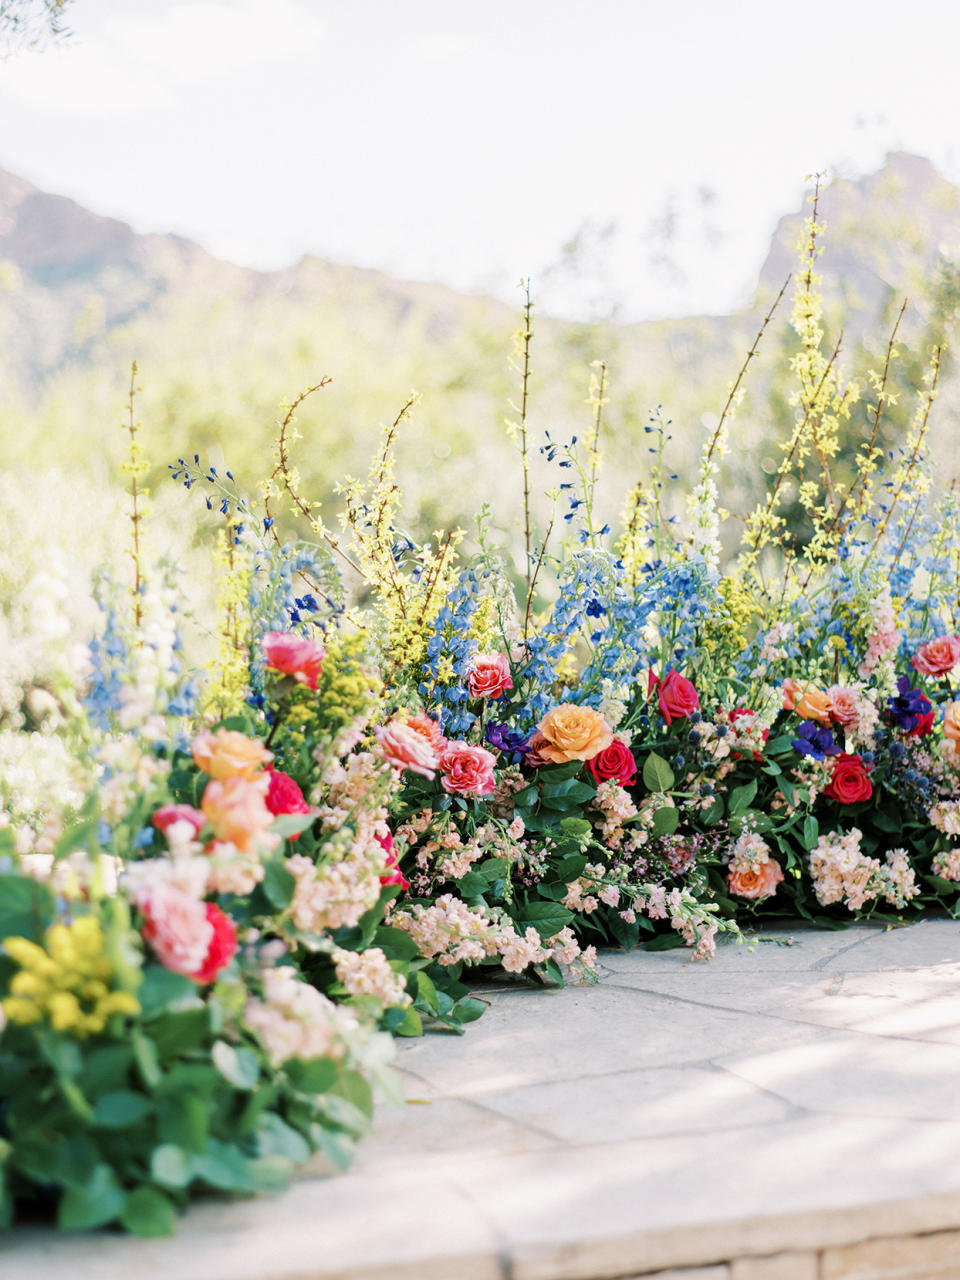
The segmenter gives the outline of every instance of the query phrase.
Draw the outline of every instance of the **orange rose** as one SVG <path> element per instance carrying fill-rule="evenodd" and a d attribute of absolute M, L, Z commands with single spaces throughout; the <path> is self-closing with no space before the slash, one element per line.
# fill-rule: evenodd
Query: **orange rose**
<path fill-rule="evenodd" d="M 831 723 L 831 700 L 828 694 L 815 688 L 807 688 L 797 702 L 794 709 L 797 715 L 807 720 L 813 720 L 825 727 L 829 727 Z"/>
<path fill-rule="evenodd" d="M 955 742 L 960 742 L 960 701 L 949 704 L 945 709 L 943 724 L 945 736 Z"/>
<path fill-rule="evenodd" d="M 783 701 L 783 709 L 790 711 L 794 710 L 798 696 L 801 692 L 801 687 L 795 679 L 789 677 L 784 680 L 782 687 Z"/>
<path fill-rule="evenodd" d="M 251 738 L 238 731 L 219 729 L 215 733 L 210 730 L 203 730 L 195 737 L 191 745 L 191 753 L 197 766 L 214 779 L 221 780 L 233 777 L 252 779 L 273 759 L 272 755 L 259 740 Z"/>
<path fill-rule="evenodd" d="M 561 704 L 550 711 L 544 716 L 537 729 L 536 748 L 539 756 L 552 763 L 564 763 L 574 760 L 588 761 L 611 745 L 614 734 L 603 717 L 593 708 L 571 704 Z"/>
<path fill-rule="evenodd" d="M 782 869 L 776 860 L 769 859 L 754 868 L 738 872 L 729 872 L 727 877 L 728 889 L 734 895 L 748 899 L 756 899 L 770 897 L 775 893 L 777 887 L 784 877 Z"/>

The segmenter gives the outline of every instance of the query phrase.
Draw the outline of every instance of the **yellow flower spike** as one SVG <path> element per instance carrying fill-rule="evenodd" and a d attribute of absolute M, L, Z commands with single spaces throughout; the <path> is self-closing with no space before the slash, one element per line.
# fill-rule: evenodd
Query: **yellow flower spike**
<path fill-rule="evenodd" d="M 117 991 L 109 993 L 97 1004 L 97 1012 L 105 1017 L 116 1013 L 132 1016 L 139 1014 L 141 1010 L 141 1006 L 137 998 L 129 992 Z"/>
<path fill-rule="evenodd" d="M 36 973 L 26 970 L 21 970 L 11 979 L 10 986 L 11 995 L 24 997 L 35 1000 L 41 1000 L 47 996 L 51 989 L 46 981 Z"/>
<path fill-rule="evenodd" d="M 50 998 L 47 1004 L 47 1013 L 54 1030 L 66 1031 L 76 1027 L 82 1022 L 82 1014 L 79 1002 L 74 994 L 67 992 L 58 992 Z"/>
<path fill-rule="evenodd" d="M 28 999 L 10 996 L 4 999 L 0 1004 L 6 1016 L 10 1022 L 22 1025 L 28 1025 L 39 1021 L 42 1016 L 42 1011 L 38 1004 Z"/>

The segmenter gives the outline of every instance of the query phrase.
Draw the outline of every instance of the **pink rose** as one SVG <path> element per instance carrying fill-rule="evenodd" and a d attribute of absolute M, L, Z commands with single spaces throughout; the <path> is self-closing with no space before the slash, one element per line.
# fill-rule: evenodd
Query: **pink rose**
<path fill-rule="evenodd" d="M 497 698 L 504 692 L 513 688 L 509 661 L 505 654 L 498 653 L 490 653 L 476 655 L 468 677 L 469 695 L 475 699 L 490 699 Z"/>
<path fill-rule="evenodd" d="M 386 836 L 376 835 L 376 840 L 386 854 L 385 873 L 379 876 L 381 886 L 398 885 L 404 890 L 409 889 L 410 883 L 403 875 L 399 865 L 399 861 L 392 833 L 388 832 Z"/>
<path fill-rule="evenodd" d="M 214 938 L 214 925 L 207 919 L 207 904 L 168 883 L 159 881 L 138 895 L 137 903 L 144 915 L 143 935 L 162 964 L 172 971 L 191 976 L 202 969 Z"/>
<path fill-rule="evenodd" d="M 836 685 L 826 691 L 829 718 L 835 723 L 845 726 L 855 725 L 858 720 L 858 694 L 856 690 L 848 687 Z"/>
<path fill-rule="evenodd" d="M 755 867 L 737 872 L 732 870 L 728 872 L 727 882 L 729 891 L 736 896 L 747 899 L 760 899 L 774 895 L 778 886 L 784 878 L 782 868 L 776 860 L 769 859 Z"/>
<path fill-rule="evenodd" d="M 254 780 L 232 777 L 221 781 L 212 779 L 207 785 L 201 803 L 203 812 L 217 839 L 231 843 L 243 852 L 254 853 L 261 845 L 280 842 L 274 837 L 265 841 L 264 837 L 273 820 L 273 815 L 264 800 L 270 783 L 265 775 Z"/>
<path fill-rule="evenodd" d="M 212 938 L 201 966 L 195 971 L 187 975 L 199 983 L 206 984 L 213 982 L 223 968 L 229 964 L 237 950 L 238 942 L 235 924 L 231 918 L 213 903 L 207 903 L 206 908 L 206 918 L 212 929 Z"/>
<path fill-rule="evenodd" d="M 438 761 L 437 753 L 427 736 L 423 732 L 395 718 L 385 726 L 375 726 L 374 732 L 379 744 L 382 757 L 388 763 L 400 770 L 408 770 L 429 779 L 434 778 Z"/>
<path fill-rule="evenodd" d="M 269 632 L 262 638 L 261 647 L 266 665 L 269 669 L 291 676 L 297 681 L 315 690 L 326 650 L 313 641 L 290 633 Z"/>
<path fill-rule="evenodd" d="M 629 748 L 620 739 L 614 739 L 611 744 L 588 761 L 586 767 L 598 784 L 613 779 L 622 787 L 629 786 L 635 779 L 638 767 L 635 758 Z"/>
<path fill-rule="evenodd" d="M 206 817 L 202 812 L 187 804 L 168 804 L 158 808 L 152 816 L 151 821 L 154 827 L 164 833 L 174 824 L 183 822 L 192 825 L 194 838 L 198 835 L 206 823 Z"/>
<path fill-rule="evenodd" d="M 271 768 L 268 770 L 269 784 L 265 799 L 266 807 L 273 816 L 296 814 L 308 814 L 311 810 L 297 782 L 288 774 Z M 299 833 L 286 837 L 290 840 L 299 839 Z"/>
<path fill-rule="evenodd" d="M 648 679 L 648 695 L 656 690 L 661 711 L 668 726 L 674 719 L 687 718 L 700 710 L 699 696 L 694 685 L 672 668 L 661 681 L 651 669 Z"/>
<path fill-rule="evenodd" d="M 912 658 L 912 665 L 919 672 L 929 675 L 940 676 L 952 670 L 960 661 L 960 637 L 954 634 L 937 637 L 920 646 Z"/>
<path fill-rule="evenodd" d="M 459 741 L 448 742 L 439 757 L 439 767 L 443 773 L 442 786 L 449 793 L 482 796 L 491 794 L 496 786 L 494 772 L 497 758 L 484 748 Z"/>
<path fill-rule="evenodd" d="M 439 723 L 423 712 L 409 718 L 404 722 L 409 728 L 422 735 L 429 743 L 435 752 L 439 753 L 446 741 Z"/>

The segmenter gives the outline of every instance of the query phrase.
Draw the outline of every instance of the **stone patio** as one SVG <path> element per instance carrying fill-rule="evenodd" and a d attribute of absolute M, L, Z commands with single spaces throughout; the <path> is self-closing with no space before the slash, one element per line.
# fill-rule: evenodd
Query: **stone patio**
<path fill-rule="evenodd" d="M 863 925 L 841 932 L 780 931 L 752 947 L 722 947 L 712 965 L 691 965 L 686 952 L 602 954 L 603 983 L 555 992 L 516 987 L 488 989 L 491 1011 L 461 1039 L 436 1035 L 400 1046 L 409 1105 L 382 1111 L 376 1135 L 362 1145 L 352 1173 L 330 1179 L 314 1169 L 281 1198 L 204 1204 L 186 1216 L 175 1239 L 143 1242 L 105 1235 L 69 1238 L 20 1230 L 0 1241 L 1 1280 L 604 1280 L 920 1280 L 960 1276 L 960 923 L 930 921 L 899 930 Z"/>

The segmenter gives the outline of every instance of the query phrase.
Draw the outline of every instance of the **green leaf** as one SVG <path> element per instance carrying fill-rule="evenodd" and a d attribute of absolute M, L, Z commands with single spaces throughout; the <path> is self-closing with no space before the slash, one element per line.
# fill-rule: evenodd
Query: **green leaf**
<path fill-rule="evenodd" d="M 256 1086 L 260 1073 L 259 1062 L 256 1055 L 251 1049 L 244 1047 L 235 1047 L 219 1039 L 214 1043 L 211 1053 L 212 1060 L 220 1074 L 230 1083 L 239 1089 L 249 1091 Z"/>
<path fill-rule="evenodd" d="M 561 820 L 560 825 L 565 834 L 577 838 L 591 835 L 592 828 L 590 822 L 582 818 L 570 817 L 566 817 Z"/>
<path fill-rule="evenodd" d="M 814 849 L 818 842 L 819 834 L 819 823 L 814 815 L 809 814 L 804 818 L 803 829 L 803 845 L 808 851 Z"/>
<path fill-rule="evenodd" d="M 650 792 L 667 792 L 674 786 L 675 780 L 674 772 L 668 762 L 661 756 L 656 753 L 651 753 L 645 758 L 642 774 L 643 783 Z"/>
<path fill-rule="evenodd" d="M 794 751 L 792 744 L 792 739 L 790 735 L 781 735 L 768 741 L 765 747 L 765 755 L 776 755 Z"/>
<path fill-rule="evenodd" d="M 304 1137 L 274 1112 L 268 1112 L 261 1116 L 256 1129 L 259 1156 L 281 1155 L 296 1164 L 303 1164 L 311 1154 L 310 1146 Z"/>
<path fill-rule="evenodd" d="M 757 793 L 758 788 L 756 779 L 751 779 L 750 781 L 733 789 L 730 793 L 727 806 L 729 817 L 737 816 L 747 810 Z"/>
<path fill-rule="evenodd" d="M 97 1127 L 112 1129 L 124 1128 L 138 1123 L 151 1113 L 153 1104 L 150 1099 L 140 1094 L 125 1089 L 106 1093 L 97 1098 L 94 1107 L 94 1122 Z"/>
<path fill-rule="evenodd" d="M 535 784 L 531 784 L 514 793 L 513 800 L 515 807 L 522 808 L 530 808 L 535 806 L 538 800 L 538 789 Z"/>
<path fill-rule="evenodd" d="M 113 1169 L 104 1162 L 95 1166 L 90 1179 L 86 1184 L 69 1188 L 59 1203 L 57 1218 L 58 1229 L 68 1231 L 84 1230 L 104 1225 L 115 1220 L 123 1211 L 127 1197 L 118 1183 Z"/>
<path fill-rule="evenodd" d="M 336 1095 L 351 1104 L 363 1117 L 369 1118 L 373 1112 L 373 1096 L 371 1087 L 366 1077 L 357 1071 L 348 1070 L 341 1073 L 329 1096 Z"/>
<path fill-rule="evenodd" d="M 278 910 L 283 910 L 288 906 L 292 899 L 295 886 L 295 880 L 293 876 L 286 868 L 281 860 L 274 859 L 265 863 L 265 871 L 262 888 L 271 905 Z"/>
<path fill-rule="evenodd" d="M 54 907 L 52 894 L 45 884 L 13 873 L 0 875 L 0 939 L 13 936 L 24 937 L 35 942 L 40 942 L 45 929 L 52 922 Z"/>
<path fill-rule="evenodd" d="M 416 1009 L 411 1006 L 404 1009 L 402 1019 L 392 1029 L 392 1034 L 405 1038 L 412 1037 L 418 1037 L 423 1035 L 423 1024 L 420 1016 Z"/>
<path fill-rule="evenodd" d="M 285 1070 L 295 1089 L 307 1094 L 318 1094 L 327 1092 L 335 1082 L 339 1073 L 339 1066 L 330 1058 L 316 1058 L 311 1060 L 291 1059 L 285 1065 Z"/>
<path fill-rule="evenodd" d="M 133 1234 L 145 1238 L 169 1236 L 173 1234 L 175 1215 L 174 1207 L 170 1199 L 159 1190 L 148 1186 L 139 1186 L 128 1195 L 126 1203 L 120 1216 L 120 1220 L 124 1227 Z"/>
<path fill-rule="evenodd" d="M 438 993 L 434 982 L 424 971 L 420 971 L 416 977 L 418 999 L 423 1002 L 430 1013 L 436 1014 L 439 1010 Z"/>
<path fill-rule="evenodd" d="M 708 808 L 702 812 L 701 821 L 704 825 L 708 826 L 716 824 L 723 817 L 724 811 L 724 803 L 721 795 L 714 795 Z"/>
<path fill-rule="evenodd" d="M 574 920 L 573 912 L 552 902 L 535 901 L 517 905 L 514 911 L 514 919 L 518 932 L 523 933 L 528 926 L 536 929 L 541 938 L 545 940 L 553 937 Z"/>
<path fill-rule="evenodd" d="M 332 1124 L 355 1136 L 361 1136 L 368 1132 L 370 1126 L 367 1114 L 348 1100 L 338 1095 L 330 1093 L 316 1099 L 315 1110 Z"/>
<path fill-rule="evenodd" d="M 159 1084 L 162 1077 L 156 1045 L 142 1032 L 138 1029 L 134 1029 L 131 1040 L 134 1058 L 144 1084 L 152 1090 Z"/>
<path fill-rule="evenodd" d="M 316 814 L 287 814 L 276 817 L 268 831 L 286 838 L 294 835 L 298 835 L 311 826 L 316 820 Z"/>
<path fill-rule="evenodd" d="M 486 1012 L 489 1006 L 486 1001 L 472 997 L 468 997 L 457 1002 L 452 1011 L 452 1015 L 462 1026 L 479 1019 Z"/>
<path fill-rule="evenodd" d="M 656 811 L 654 815 L 652 826 L 653 835 L 658 837 L 671 834 L 676 831 L 679 823 L 679 811 L 673 806 L 666 806 Z"/>
<path fill-rule="evenodd" d="M 198 996 L 196 983 L 185 976 L 174 972 L 160 965 L 150 965 L 144 971 L 144 978 L 137 994 L 144 1018 L 148 1019 L 162 1011 L 170 1011 L 180 1008 L 198 1007 L 202 1003 Z"/>
<path fill-rule="evenodd" d="M 190 1164 L 194 1176 L 214 1188 L 225 1191 L 245 1191 L 251 1188 L 251 1179 L 248 1160 L 238 1149 L 226 1143 L 211 1138 L 204 1153 L 192 1157 Z"/>
<path fill-rule="evenodd" d="M 383 950 L 388 959 L 394 959 L 404 961 L 412 960 L 419 955 L 419 947 L 410 934 L 405 931 L 392 926 L 380 925 L 376 930 L 373 940 L 374 944 Z"/>
<path fill-rule="evenodd" d="M 463 898 L 468 899 L 482 895 L 488 887 L 488 879 L 478 871 L 470 870 L 456 883 L 460 894 Z"/>
<path fill-rule="evenodd" d="M 209 1129 L 210 1112 L 207 1104 L 200 1094 L 186 1090 L 161 1099 L 157 1107 L 157 1133 L 161 1142 L 196 1152 L 202 1152 L 206 1147 Z"/>
<path fill-rule="evenodd" d="M 253 1158 L 248 1161 L 247 1169 L 253 1191 L 264 1193 L 277 1193 L 286 1189 L 294 1169 L 293 1163 L 287 1158 L 281 1155 L 269 1155 Z"/>
<path fill-rule="evenodd" d="M 167 1059 L 178 1055 L 187 1050 L 199 1048 L 209 1034 L 209 1009 L 198 1000 L 199 1007 L 163 1014 L 151 1023 L 150 1032 L 161 1059 Z"/>
<path fill-rule="evenodd" d="M 41 1185 L 85 1186 L 89 1183 L 99 1159 L 97 1148 L 89 1137 L 68 1139 L 54 1144 L 44 1140 L 33 1143 L 18 1141 L 13 1151 L 12 1162 L 17 1170 L 33 1181 Z"/>
<path fill-rule="evenodd" d="M 645 945 L 645 949 L 649 951 L 662 951 L 681 948 L 686 945 L 679 933 L 672 931 L 667 933 L 659 934 L 648 940 Z"/>
<path fill-rule="evenodd" d="M 588 862 L 588 858 L 581 854 L 572 854 L 562 859 L 556 870 L 556 876 L 566 884 L 578 878 L 582 873 Z"/>
<path fill-rule="evenodd" d="M 346 1171 L 352 1160 L 354 1144 L 351 1138 L 344 1132 L 334 1132 L 318 1124 L 314 1127 L 313 1138 L 316 1145 L 337 1169 L 342 1172 Z"/>
<path fill-rule="evenodd" d="M 157 1147 L 152 1154 L 150 1165 L 151 1177 L 160 1184 L 176 1188 L 185 1188 L 193 1178 L 190 1155 L 175 1144 L 167 1143 Z"/>

